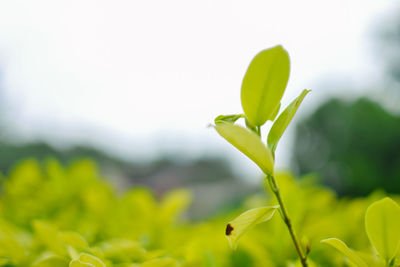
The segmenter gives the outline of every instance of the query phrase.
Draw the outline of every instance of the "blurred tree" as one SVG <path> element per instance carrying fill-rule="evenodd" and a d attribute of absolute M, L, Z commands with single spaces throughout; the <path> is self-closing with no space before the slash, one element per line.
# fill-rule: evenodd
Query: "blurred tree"
<path fill-rule="evenodd" d="M 394 84 L 393 86 L 400 91 L 400 26 L 400 15 L 399 17 L 400 10 L 395 13 L 397 14 L 387 17 L 388 23 L 383 23 L 384 27 L 380 29 L 378 34 L 379 38 L 378 47 L 377 51 L 379 51 L 379 58 L 383 59 L 383 63 L 386 73 L 388 77 Z"/>
<path fill-rule="evenodd" d="M 300 175 L 316 171 L 320 176 L 322 183 L 331 187 L 341 195 L 365 195 L 380 187 L 391 193 L 400 193 L 400 118 L 387 112 L 378 104 L 366 98 L 362 98 L 350 103 L 337 99 L 330 100 L 321 106 L 310 116 L 298 124 L 295 136 L 293 164 Z"/>

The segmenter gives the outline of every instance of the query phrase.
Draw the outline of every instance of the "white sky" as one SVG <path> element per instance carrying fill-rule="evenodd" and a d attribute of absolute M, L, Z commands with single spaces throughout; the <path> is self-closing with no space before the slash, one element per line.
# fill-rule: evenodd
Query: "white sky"
<path fill-rule="evenodd" d="M 87 141 L 115 151 L 141 157 L 150 157 L 161 151 L 181 151 L 196 155 L 212 151 L 232 155 L 244 168 L 257 169 L 206 126 L 219 114 L 240 113 L 240 90 L 241 80 L 252 57 L 262 49 L 281 43 L 290 53 L 292 62 L 291 77 L 283 104 L 285 105 L 305 87 L 313 90 L 303 106 L 315 106 L 324 95 L 348 93 L 321 88 L 322 81 L 341 76 L 353 85 L 367 84 L 377 78 L 377 70 L 370 43 L 373 32 L 379 26 L 381 18 L 396 5 L 394 1 L 361 0 L 353 1 L 346 0 L 328 1 L 315 0 L 293 1 L 203 1 L 174 0 L 118 1 L 83 0 L 73 1 L 24 1 L 11 0 L 0 2 L 0 83 L 8 103 L 9 119 L 27 137 L 52 138 L 54 143 L 61 139 Z M 286 150 L 282 148 L 276 152 L 285 166 Z M 281 143 L 288 142 L 287 137 Z"/>

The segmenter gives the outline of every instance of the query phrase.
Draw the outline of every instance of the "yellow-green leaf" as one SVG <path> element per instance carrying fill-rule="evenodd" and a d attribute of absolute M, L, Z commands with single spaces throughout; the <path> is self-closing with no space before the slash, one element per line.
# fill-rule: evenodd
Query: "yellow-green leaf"
<path fill-rule="evenodd" d="M 141 263 L 141 267 L 174 267 L 178 266 L 177 262 L 174 260 L 170 258 L 164 258 L 160 259 L 155 259 L 148 261 L 147 261 L 142 264 Z"/>
<path fill-rule="evenodd" d="M 89 247 L 87 242 L 82 236 L 75 232 L 61 232 L 59 235 L 60 239 L 66 244 L 71 246 L 75 248 L 82 249 L 88 249 Z"/>
<path fill-rule="evenodd" d="M 302 92 L 295 100 L 293 100 L 291 104 L 282 112 L 274 123 L 268 135 L 267 143 L 269 148 L 271 151 L 275 151 L 277 145 L 279 141 L 298 109 L 300 105 L 304 98 L 310 91 L 305 89 Z"/>
<path fill-rule="evenodd" d="M 257 164 L 265 174 L 272 174 L 274 162 L 272 154 L 268 148 L 264 144 L 256 133 L 250 131 L 240 126 L 228 123 L 221 122 L 216 124 L 215 128 L 220 135 L 239 150 Z"/>
<path fill-rule="evenodd" d="M 143 258 L 146 253 L 145 249 L 142 248 L 139 243 L 132 240 L 126 239 L 112 239 L 114 240 L 109 240 L 101 244 L 101 250 L 106 258 L 113 261 L 129 261 L 132 259 L 138 260 Z"/>
<path fill-rule="evenodd" d="M 271 219 L 276 210 L 280 206 L 269 206 L 265 207 L 262 207 L 249 210 L 243 213 L 233 220 L 227 224 L 226 228 L 225 233 L 232 248 L 236 249 L 239 239 L 249 230 L 256 225 Z"/>
<path fill-rule="evenodd" d="M 217 123 L 221 122 L 234 123 L 239 119 L 244 117 L 244 115 L 242 114 L 235 114 L 233 115 L 220 115 L 215 118 L 214 122 Z"/>
<path fill-rule="evenodd" d="M 80 260 L 73 260 L 69 263 L 69 267 L 95 267 L 95 265 L 88 263 L 81 262 Z"/>
<path fill-rule="evenodd" d="M 159 212 L 160 220 L 164 223 L 170 223 L 177 219 L 180 214 L 189 206 L 192 200 L 192 194 L 188 190 L 182 189 L 176 189 L 166 194 L 163 198 L 161 203 Z"/>
<path fill-rule="evenodd" d="M 279 111 L 281 107 L 281 103 L 279 103 L 279 104 L 275 109 L 270 118 L 271 121 L 274 121 L 279 112 Z"/>
<path fill-rule="evenodd" d="M 347 257 L 351 262 L 357 266 L 362 267 L 368 267 L 368 265 L 351 249 L 342 241 L 340 239 L 334 238 L 330 238 L 323 240 L 320 242 L 328 244 L 335 248 Z"/>
<path fill-rule="evenodd" d="M 383 199 L 375 202 L 368 207 L 365 218 L 366 232 L 372 244 L 383 259 L 388 263 L 394 258 L 400 246 L 400 208 L 398 204 L 390 198 L 387 197 Z"/>
<path fill-rule="evenodd" d="M 288 54 L 284 48 L 280 45 L 262 51 L 254 57 L 247 70 L 242 83 L 241 94 L 241 101 L 244 112 L 250 123 L 255 126 L 260 126 L 273 117 L 273 114 L 279 104 L 286 87 L 289 78 L 290 66 L 290 62 Z"/>
<path fill-rule="evenodd" d="M 52 255 L 40 259 L 36 261 L 36 262 L 32 264 L 32 267 L 65 267 L 69 266 L 68 263 L 68 261 L 63 257 L 58 256 L 54 255 Z"/>
<path fill-rule="evenodd" d="M 106 267 L 106 265 L 98 258 L 92 255 L 85 253 L 81 253 L 79 257 L 79 259 L 76 259 L 71 261 L 69 266 L 72 267 L 78 267 L 82 266 L 83 267 L 87 266 L 96 267 Z"/>
<path fill-rule="evenodd" d="M 42 221 L 37 220 L 33 222 L 33 227 L 36 233 L 39 240 L 51 251 L 58 255 L 67 255 L 67 251 L 65 245 L 59 237 L 58 232 L 53 226 L 49 224 Z"/>

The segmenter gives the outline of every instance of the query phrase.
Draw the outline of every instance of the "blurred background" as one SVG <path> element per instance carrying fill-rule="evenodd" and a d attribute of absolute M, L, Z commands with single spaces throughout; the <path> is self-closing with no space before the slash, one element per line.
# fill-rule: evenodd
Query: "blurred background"
<path fill-rule="evenodd" d="M 173 188 L 186 187 L 192 190 L 195 196 L 192 212 L 194 217 L 203 217 L 233 206 L 250 193 L 259 191 L 262 177 L 256 166 L 206 126 L 218 115 L 241 113 L 240 96 L 241 80 L 252 57 L 261 50 L 281 43 L 291 55 L 291 77 L 282 103 L 284 107 L 305 88 L 312 89 L 279 145 L 277 152 L 277 166 L 282 169 L 291 169 L 298 176 L 312 173 L 319 182 L 330 187 L 341 196 L 361 196 L 380 188 L 392 193 L 400 193 L 400 2 L 368 0 L 326 2 L 314 0 L 300 1 L 158 1 L 0 1 L 0 172 L 7 174 L 17 162 L 27 158 L 45 159 L 53 156 L 67 164 L 78 158 L 92 158 L 98 163 L 104 176 L 113 180 L 118 188 L 137 185 L 149 186 L 159 195 Z"/>

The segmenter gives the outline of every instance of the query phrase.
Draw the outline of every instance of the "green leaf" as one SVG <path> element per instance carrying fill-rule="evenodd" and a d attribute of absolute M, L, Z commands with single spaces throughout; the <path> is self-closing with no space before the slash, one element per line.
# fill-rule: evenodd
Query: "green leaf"
<path fill-rule="evenodd" d="M 141 267 L 174 267 L 178 266 L 177 262 L 174 260 L 170 258 L 165 258 L 161 259 L 155 259 L 148 261 L 147 261 L 142 264 L 141 263 Z"/>
<path fill-rule="evenodd" d="M 81 262 L 80 260 L 73 260 L 69 263 L 69 267 L 95 267 L 95 265 L 88 263 Z"/>
<path fill-rule="evenodd" d="M 232 248 L 236 249 L 239 239 L 254 226 L 263 222 L 267 221 L 272 218 L 276 210 L 280 206 L 268 206 L 266 207 L 262 207 L 249 210 L 243 213 L 236 218 L 232 221 L 227 224 L 225 233 Z"/>
<path fill-rule="evenodd" d="M 270 118 L 271 121 L 274 121 L 279 112 L 279 111 L 281 107 L 281 103 L 279 103 L 279 104 L 275 109 Z"/>
<path fill-rule="evenodd" d="M 268 135 L 267 142 L 269 149 L 274 152 L 280 139 L 297 111 L 304 98 L 310 91 L 305 89 L 302 92 L 280 115 L 274 123 Z"/>
<path fill-rule="evenodd" d="M 82 236 L 75 232 L 61 232 L 59 235 L 60 239 L 66 244 L 71 246 L 75 248 L 82 249 L 88 249 L 89 247 L 87 242 Z"/>
<path fill-rule="evenodd" d="M 142 248 L 139 243 L 131 240 L 125 239 L 114 239 L 101 243 L 101 250 L 104 255 L 104 257 L 110 260 L 120 262 L 127 262 L 133 260 L 133 259 L 138 260 L 143 258 L 146 253 L 145 249 Z"/>
<path fill-rule="evenodd" d="M 190 204 L 192 200 L 192 194 L 188 190 L 182 189 L 176 189 L 165 194 L 160 205 L 159 215 L 160 219 L 164 224 L 171 223 L 175 220 L 177 220 L 180 214 L 184 212 Z"/>
<path fill-rule="evenodd" d="M 400 208 L 398 204 L 390 198 L 387 197 L 383 199 L 375 202 L 368 207 L 365 217 L 365 225 L 367 234 L 371 243 L 382 258 L 388 263 L 394 258 L 400 246 Z"/>
<path fill-rule="evenodd" d="M 362 267 L 368 267 L 368 265 L 352 250 L 342 241 L 340 239 L 334 238 L 330 238 L 323 240 L 320 242 L 328 244 L 335 248 L 347 257 L 351 262 L 357 266 Z"/>
<path fill-rule="evenodd" d="M 273 174 L 273 169 L 274 161 L 272 155 L 270 151 L 262 142 L 260 138 L 257 134 L 246 129 L 240 126 L 228 123 L 217 123 L 215 128 L 220 135 L 239 150 L 257 164 L 265 174 Z"/>
<path fill-rule="evenodd" d="M 72 260 L 69 265 L 71 267 L 106 267 L 106 265 L 98 258 L 92 255 L 85 253 L 81 253 L 79 257 L 79 259 Z"/>
<path fill-rule="evenodd" d="M 67 255 L 67 251 L 64 244 L 59 238 L 58 231 L 51 225 L 42 221 L 37 220 L 33 222 L 33 227 L 38 238 L 48 249 L 58 255 Z"/>
<path fill-rule="evenodd" d="M 89 263 L 96 267 L 106 267 L 106 265 L 98 258 L 92 255 L 85 253 L 81 253 L 79 259 L 80 261 L 85 263 Z"/>
<path fill-rule="evenodd" d="M 53 255 L 51 256 L 45 257 L 36 261 L 36 262 L 31 265 L 34 267 L 65 267 L 69 266 L 68 261 L 63 257 Z"/>
<path fill-rule="evenodd" d="M 217 117 L 216 117 L 214 121 L 216 124 L 221 122 L 234 123 L 239 119 L 244 117 L 244 115 L 242 114 L 236 114 L 232 115 L 220 115 Z"/>
<path fill-rule="evenodd" d="M 284 92 L 289 78 L 290 66 L 290 62 L 288 54 L 284 48 L 280 45 L 262 51 L 254 57 L 247 70 L 242 83 L 241 94 L 241 101 L 244 112 L 250 123 L 255 126 L 261 126 L 268 120 L 272 120 L 274 112 L 277 108 Z"/>

